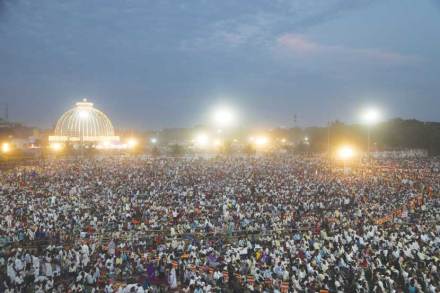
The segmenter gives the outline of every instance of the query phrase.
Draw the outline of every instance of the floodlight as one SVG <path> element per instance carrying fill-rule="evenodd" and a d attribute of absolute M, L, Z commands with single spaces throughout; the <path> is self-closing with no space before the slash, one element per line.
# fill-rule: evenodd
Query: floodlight
<path fill-rule="evenodd" d="M 369 108 L 364 111 L 362 115 L 362 120 L 363 120 L 365 124 L 370 125 L 377 123 L 380 117 L 380 114 L 378 110 L 374 108 Z"/>
<path fill-rule="evenodd" d="M 215 110 L 213 116 L 213 122 L 214 122 L 216 126 L 224 127 L 228 127 L 231 126 L 235 122 L 236 116 L 233 110 L 227 107 L 222 107 Z"/>
<path fill-rule="evenodd" d="M 196 136 L 195 141 L 198 146 L 202 147 L 206 146 L 209 142 L 209 137 L 205 133 L 201 133 Z"/>
<path fill-rule="evenodd" d="M 7 153 L 10 152 L 11 148 L 10 144 L 5 142 L 5 143 L 2 144 L 2 151 L 3 153 Z"/>
<path fill-rule="evenodd" d="M 351 159 L 354 156 L 355 152 L 353 148 L 349 146 L 342 146 L 338 151 L 338 155 L 340 159 L 345 160 Z"/>
<path fill-rule="evenodd" d="M 61 143 L 52 143 L 51 145 L 50 143 L 50 147 L 53 151 L 57 152 L 61 150 L 62 150 L 63 146 Z"/>
<path fill-rule="evenodd" d="M 133 138 L 129 138 L 127 142 L 127 144 L 129 148 L 133 148 L 137 146 L 138 144 L 138 143 L 137 139 Z"/>
<path fill-rule="evenodd" d="M 256 145 L 262 146 L 267 144 L 268 142 L 268 138 L 265 136 L 260 136 L 256 138 L 255 141 Z"/>

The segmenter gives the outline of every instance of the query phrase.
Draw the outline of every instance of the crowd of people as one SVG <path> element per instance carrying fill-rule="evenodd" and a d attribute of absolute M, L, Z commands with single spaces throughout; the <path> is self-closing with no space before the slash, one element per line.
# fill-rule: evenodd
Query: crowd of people
<path fill-rule="evenodd" d="M 439 158 L 386 159 L 357 164 L 343 170 L 337 163 L 321 157 L 269 156 L 258 157 L 172 158 L 120 157 L 44 160 L 2 172 L 0 176 L 0 280 L 0 292 L 284 292 L 438 292 L 440 288 L 440 201 Z"/>

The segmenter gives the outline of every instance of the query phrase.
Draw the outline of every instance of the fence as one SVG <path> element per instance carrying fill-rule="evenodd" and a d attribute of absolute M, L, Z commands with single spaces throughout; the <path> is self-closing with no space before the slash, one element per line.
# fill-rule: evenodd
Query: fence
<path fill-rule="evenodd" d="M 376 220 L 374 224 L 381 225 L 390 222 L 394 220 L 394 218 L 400 218 L 405 213 L 409 210 L 413 210 L 422 206 L 427 200 L 431 200 L 433 197 L 432 189 L 430 189 L 427 195 L 421 194 L 411 199 L 407 202 L 400 208 L 393 211 L 387 215 L 383 217 Z"/>

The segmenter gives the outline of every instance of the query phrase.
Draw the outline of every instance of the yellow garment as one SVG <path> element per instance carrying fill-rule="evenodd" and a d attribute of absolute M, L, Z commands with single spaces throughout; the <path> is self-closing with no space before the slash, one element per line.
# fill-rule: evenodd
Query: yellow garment
<path fill-rule="evenodd" d="M 256 253 L 256 260 L 259 261 L 262 255 L 261 251 L 258 250 Z"/>

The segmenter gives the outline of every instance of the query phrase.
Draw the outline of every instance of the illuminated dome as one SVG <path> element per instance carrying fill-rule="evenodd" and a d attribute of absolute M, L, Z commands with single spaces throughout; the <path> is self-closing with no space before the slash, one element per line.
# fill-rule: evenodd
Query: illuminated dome
<path fill-rule="evenodd" d="M 93 107 L 93 104 L 85 99 L 81 102 L 76 103 L 76 107 L 64 113 L 56 124 L 54 135 L 49 137 L 49 141 L 54 142 L 66 142 L 71 141 L 90 142 L 114 141 L 119 140 L 119 137 L 115 136 L 113 126 L 109 118 L 104 113 Z"/>

